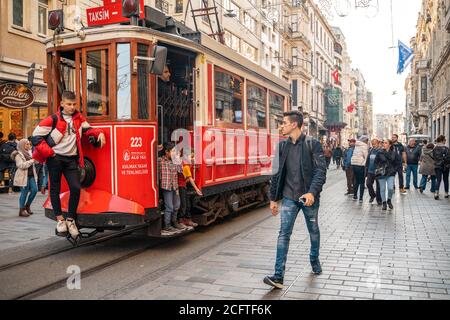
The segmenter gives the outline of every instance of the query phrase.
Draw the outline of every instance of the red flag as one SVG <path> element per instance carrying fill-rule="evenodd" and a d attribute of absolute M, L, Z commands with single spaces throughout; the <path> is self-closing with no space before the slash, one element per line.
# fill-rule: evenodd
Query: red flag
<path fill-rule="evenodd" d="M 339 77 L 339 71 L 337 68 L 332 74 L 333 79 L 334 77 L 335 84 L 340 84 Z"/>
<path fill-rule="evenodd" d="M 354 103 L 352 102 L 347 108 L 347 112 L 351 113 L 352 112 L 354 111 L 355 107 L 356 107 Z"/>

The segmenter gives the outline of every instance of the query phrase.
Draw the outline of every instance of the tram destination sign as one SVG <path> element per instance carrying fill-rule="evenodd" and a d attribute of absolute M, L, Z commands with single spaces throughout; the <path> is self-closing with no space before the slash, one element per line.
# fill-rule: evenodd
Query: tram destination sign
<path fill-rule="evenodd" d="M 34 102 L 35 98 L 33 91 L 26 86 L 22 84 L 16 83 L 5 83 L 0 85 L 0 105 L 2 105 L 11 108 L 25 108 L 29 106 Z"/>
<path fill-rule="evenodd" d="M 91 8 L 86 9 L 87 23 L 89 27 L 94 26 L 113 24 L 124 22 L 128 22 L 130 18 L 122 17 L 122 5 L 121 1 L 117 2 L 105 1 L 104 6 Z M 140 0 L 140 18 L 145 18 L 144 7 L 144 0 Z"/>

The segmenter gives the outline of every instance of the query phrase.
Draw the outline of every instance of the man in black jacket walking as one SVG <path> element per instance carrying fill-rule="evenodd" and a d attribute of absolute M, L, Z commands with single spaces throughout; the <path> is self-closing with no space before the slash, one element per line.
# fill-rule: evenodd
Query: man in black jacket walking
<path fill-rule="evenodd" d="M 320 235 L 318 223 L 319 197 L 326 179 L 326 163 L 321 143 L 302 134 L 303 116 L 299 111 L 285 112 L 282 127 L 282 134 L 288 138 L 280 142 L 273 165 L 274 173 L 271 180 L 270 195 L 270 207 L 274 217 L 279 214 L 278 201 L 282 200 L 281 209 L 281 226 L 278 239 L 275 269 L 275 275 L 264 277 L 264 283 L 280 289 L 282 288 L 290 239 L 299 210 L 303 211 L 310 236 L 311 245 L 310 258 L 313 274 L 320 274 L 322 271 L 319 259 Z"/>

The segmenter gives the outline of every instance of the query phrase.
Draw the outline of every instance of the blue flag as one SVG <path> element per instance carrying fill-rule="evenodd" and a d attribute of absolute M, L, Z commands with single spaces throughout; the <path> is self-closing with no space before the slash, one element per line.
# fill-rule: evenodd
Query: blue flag
<path fill-rule="evenodd" d="M 399 54 L 399 58 L 397 70 L 397 74 L 401 74 L 409 63 L 411 62 L 413 55 L 413 50 L 407 46 L 399 40 L 398 42 Z"/>

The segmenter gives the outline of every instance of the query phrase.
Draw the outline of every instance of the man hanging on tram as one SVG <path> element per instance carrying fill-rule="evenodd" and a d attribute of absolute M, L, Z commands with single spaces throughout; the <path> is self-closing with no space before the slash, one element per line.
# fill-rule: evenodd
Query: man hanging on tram
<path fill-rule="evenodd" d="M 57 222 L 55 233 L 59 236 L 67 236 L 68 232 L 73 239 L 79 238 L 79 232 L 76 223 L 76 217 L 78 205 L 80 197 L 80 175 L 79 166 L 84 167 L 84 161 L 81 137 L 83 134 L 89 136 L 92 143 L 101 147 L 105 145 L 106 139 L 102 130 L 98 128 L 92 128 L 81 113 L 77 109 L 76 95 L 70 91 L 63 91 L 61 99 L 61 104 L 58 112 L 42 120 L 35 129 L 32 136 L 32 143 L 35 147 L 33 155 L 33 158 L 42 163 L 46 162 L 48 169 L 50 180 L 50 199 Z M 62 175 L 64 175 L 69 187 L 70 193 L 68 210 L 67 214 L 63 216 L 60 197 Z"/>

